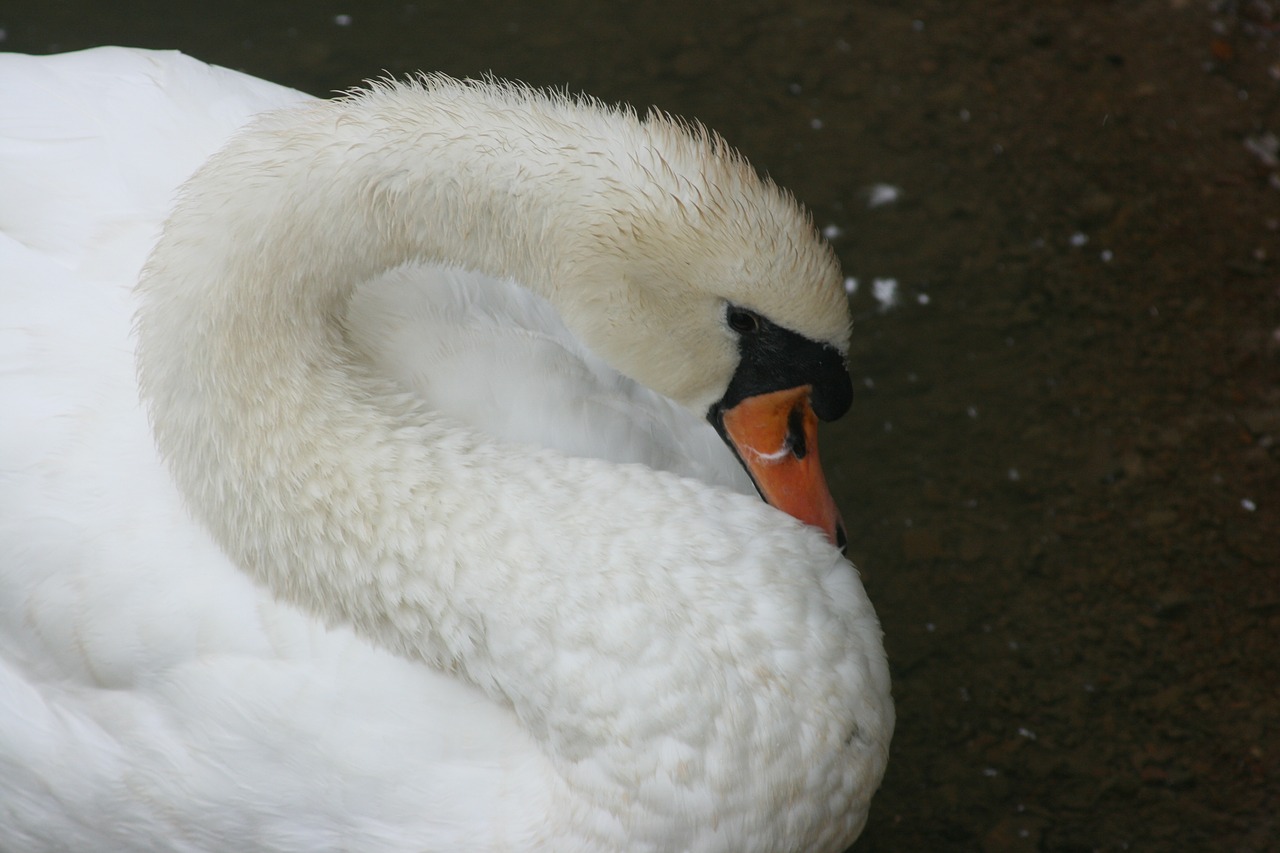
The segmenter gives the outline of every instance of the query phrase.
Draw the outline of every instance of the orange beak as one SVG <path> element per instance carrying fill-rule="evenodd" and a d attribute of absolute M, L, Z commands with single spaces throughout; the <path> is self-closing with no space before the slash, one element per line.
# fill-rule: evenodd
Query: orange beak
<path fill-rule="evenodd" d="M 748 397 L 722 414 L 724 431 L 764 499 L 771 505 L 824 532 L 836 547 L 844 548 L 845 538 L 841 517 L 826 482 L 819 458 L 817 439 L 817 418 L 810 404 L 811 385 Z"/>

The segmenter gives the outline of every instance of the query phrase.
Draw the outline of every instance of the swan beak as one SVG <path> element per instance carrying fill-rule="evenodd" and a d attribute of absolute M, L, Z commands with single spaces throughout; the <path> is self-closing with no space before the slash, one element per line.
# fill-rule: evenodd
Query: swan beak
<path fill-rule="evenodd" d="M 844 550 L 846 539 L 841 518 L 826 481 L 819 459 L 817 439 L 817 417 L 810 404 L 811 385 L 747 397 L 722 415 L 724 432 L 762 496 L 769 504 L 824 532 L 835 546 Z"/>

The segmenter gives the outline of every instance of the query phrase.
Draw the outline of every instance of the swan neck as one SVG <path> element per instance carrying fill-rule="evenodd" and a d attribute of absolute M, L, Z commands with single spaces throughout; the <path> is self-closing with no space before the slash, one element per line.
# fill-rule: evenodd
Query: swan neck
<path fill-rule="evenodd" d="M 282 595 L 334 622 L 352 622 L 382 645 L 467 673 L 470 649 L 429 623 L 438 606 L 406 621 L 403 588 L 429 563 L 462 559 L 461 554 L 434 549 L 457 520 L 432 510 L 428 497 L 456 489 L 459 502 L 481 499 L 492 487 L 480 474 L 504 452 L 423 410 L 415 399 L 371 370 L 344 333 L 345 311 L 355 287 L 391 268 L 423 260 L 515 279 L 551 298 L 566 229 L 559 199 L 530 176 L 536 160 L 520 148 L 519 113 L 479 98 L 464 121 L 447 98 L 423 99 L 389 88 L 338 102 L 320 102 L 264 117 L 210 160 L 190 181 L 143 273 L 138 321 L 139 380 L 160 448 L 193 510 L 240 565 Z M 439 601 L 455 601 L 448 590 L 437 590 Z"/>

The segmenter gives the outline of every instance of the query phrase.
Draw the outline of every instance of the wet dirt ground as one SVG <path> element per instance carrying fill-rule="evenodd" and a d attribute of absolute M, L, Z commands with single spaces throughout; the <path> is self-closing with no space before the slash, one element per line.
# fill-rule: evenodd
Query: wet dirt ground
<path fill-rule="evenodd" d="M 483 3 L 246 3 L 76 2 L 10 0 L 0 9 L 1 49 L 44 53 L 106 43 L 172 48 L 320 94 L 381 74 L 429 68 L 467 76 L 491 72 L 695 117 L 715 128 L 808 204 L 842 256 L 857 320 L 851 362 L 858 391 L 851 416 L 824 433 L 823 452 L 858 562 L 884 624 L 900 713 L 892 763 L 857 851 L 1262 851 L 1280 849 L 1280 197 L 1280 4 L 1197 0 L 1056 3 L 818 2 Z M 876 184 L 899 188 L 896 202 L 869 207 Z"/>

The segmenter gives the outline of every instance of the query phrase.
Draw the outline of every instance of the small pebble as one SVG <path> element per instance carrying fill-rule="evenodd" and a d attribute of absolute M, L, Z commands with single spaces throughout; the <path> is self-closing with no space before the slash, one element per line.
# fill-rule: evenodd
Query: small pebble
<path fill-rule="evenodd" d="M 881 184 L 872 185 L 868 190 L 868 197 L 867 206 L 872 209 L 893 203 L 899 200 L 901 193 L 900 188 L 889 184 Z"/>
<path fill-rule="evenodd" d="M 898 281 L 894 278 L 875 278 L 873 282 L 873 296 L 880 304 L 880 310 L 884 311 L 895 306 L 898 300 Z"/>

